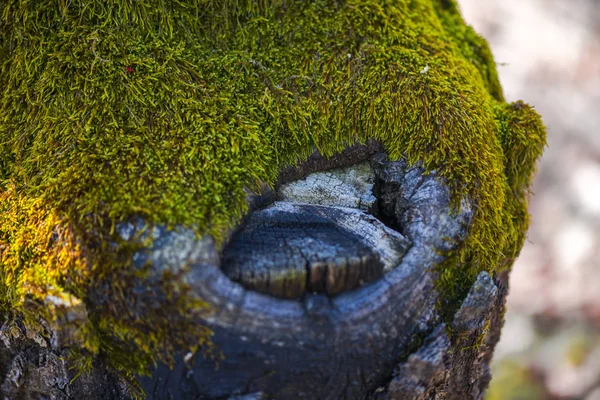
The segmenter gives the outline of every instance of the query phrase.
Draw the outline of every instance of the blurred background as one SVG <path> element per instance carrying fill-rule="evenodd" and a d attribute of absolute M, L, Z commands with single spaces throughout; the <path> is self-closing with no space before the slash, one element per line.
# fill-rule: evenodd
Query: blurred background
<path fill-rule="evenodd" d="M 528 240 L 512 272 L 505 325 L 495 355 L 492 383 L 486 400 L 534 399 L 567 399 L 600 400 L 600 0 L 458 0 L 466 21 L 489 41 L 496 60 L 507 101 L 521 99 L 534 106 L 542 116 L 548 129 L 548 146 L 539 166 L 533 189 L 535 194 L 530 203 L 532 219 Z"/>

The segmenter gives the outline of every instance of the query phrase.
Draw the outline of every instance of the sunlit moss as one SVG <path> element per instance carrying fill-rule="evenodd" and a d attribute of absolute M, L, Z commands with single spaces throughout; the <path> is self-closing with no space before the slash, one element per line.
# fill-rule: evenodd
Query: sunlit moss
<path fill-rule="evenodd" d="M 133 269 L 129 256 L 135 247 L 117 239 L 115 224 L 136 216 L 150 223 L 191 226 L 200 235 L 210 233 L 219 241 L 246 210 L 244 188 L 263 182 L 273 184 L 281 167 L 300 162 L 316 149 L 328 156 L 353 143 L 373 138 L 381 141 L 392 158 L 404 157 L 438 171 L 452 189 L 456 201 L 468 195 L 477 207 L 467 242 L 440 268 L 441 307 L 452 310 L 480 271 L 493 271 L 518 255 L 528 225 L 526 194 L 535 162 L 545 143 L 545 130 L 537 114 L 523 103 L 505 104 L 488 44 L 463 22 L 454 0 L 218 0 L 21 1 L 9 0 L 0 3 L 0 176 L 2 189 L 0 304 L 13 310 L 45 312 L 47 294 L 71 293 L 89 305 L 90 286 L 106 283 L 106 302 L 89 309 L 81 346 L 92 354 L 104 353 L 115 368 L 141 373 L 157 356 L 169 359 L 173 344 L 206 345 L 209 333 L 184 321 L 202 305 L 187 299 L 186 288 L 168 276 L 160 281 L 166 304 L 160 313 L 130 303 L 132 289 L 145 272 Z M 137 357 L 121 356 L 134 343 Z M 180 315 L 175 323 L 166 316 Z"/>

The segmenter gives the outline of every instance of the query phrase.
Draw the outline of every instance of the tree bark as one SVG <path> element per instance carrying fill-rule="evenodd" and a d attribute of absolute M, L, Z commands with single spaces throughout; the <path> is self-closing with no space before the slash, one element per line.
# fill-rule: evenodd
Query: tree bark
<path fill-rule="evenodd" d="M 481 273 L 451 325 L 457 339 L 449 340 L 446 324 L 440 323 L 423 340 L 416 336 L 410 339 L 415 342 L 412 349 L 400 358 L 388 380 L 364 398 L 375 400 L 408 399 L 482 399 L 491 378 L 489 364 L 498 340 L 503 320 L 504 303 L 507 292 L 506 285 L 498 279 L 492 279 L 485 273 Z M 130 399 L 127 384 L 116 375 L 108 371 L 99 360 L 89 374 L 83 374 L 73 381 L 75 372 L 68 367 L 68 353 L 54 342 L 51 335 L 49 339 L 30 335 L 22 325 L 8 329 L 5 324 L 1 329 L 0 356 L 0 376 L 2 380 L 0 391 L 4 399 L 95 399 L 99 400 Z M 162 375 L 163 380 L 169 379 L 180 383 L 184 394 L 186 377 L 189 370 L 179 364 L 174 370 Z M 262 392 L 229 395 L 230 400 L 279 399 Z M 179 398 L 166 396 L 164 392 L 148 391 L 148 399 Z M 204 398 L 183 394 L 180 398 Z M 324 392 L 322 398 L 328 398 Z"/>
<path fill-rule="evenodd" d="M 214 331 L 213 341 L 225 357 L 216 370 L 212 360 L 181 353 L 173 369 L 158 364 L 150 377 L 140 377 L 138 381 L 150 399 L 393 399 L 481 399 L 491 378 L 489 364 L 502 327 L 506 284 L 485 272 L 480 273 L 458 311 L 444 324 L 437 305 L 440 295 L 436 289 L 437 266 L 444 261 L 443 253 L 456 247 L 467 235 L 472 213 L 470 203 L 466 200 L 458 211 L 451 209 L 449 189 L 432 173 L 427 173 L 418 166 L 409 167 L 404 161 L 391 162 L 372 144 L 348 150 L 352 157 L 338 157 L 338 161 L 320 163 L 318 154 L 296 169 L 283 172 L 280 184 L 299 179 L 313 172 L 368 160 L 376 174 L 375 191 L 378 197 L 380 218 L 396 226 L 412 243 L 400 264 L 381 278 L 356 289 L 332 297 L 308 293 L 300 300 L 283 300 L 249 290 L 227 278 L 219 266 L 219 255 L 209 239 L 200 241 L 180 230 L 170 231 L 159 229 L 157 244 L 145 257 L 160 269 L 161 261 L 172 265 L 173 257 L 186 259 L 192 266 L 186 279 L 192 286 L 196 295 L 217 311 L 201 321 Z M 49 327 L 45 336 L 28 331 L 24 325 L 17 323 L 0 328 L 0 391 L 5 399 L 128 399 L 129 395 L 125 381 L 104 367 L 100 358 L 89 373 L 74 379 L 59 332 Z M 249 199 L 254 208 L 264 208 L 280 195 L 276 193 L 263 193 Z M 343 219 L 336 209 L 330 209 L 334 221 Z"/>

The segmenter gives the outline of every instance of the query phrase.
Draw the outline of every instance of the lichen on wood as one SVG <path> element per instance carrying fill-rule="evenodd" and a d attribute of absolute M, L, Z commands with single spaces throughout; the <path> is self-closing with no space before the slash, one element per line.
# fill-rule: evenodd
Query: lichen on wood
<path fill-rule="evenodd" d="M 39 316 L 58 319 L 60 307 L 48 299 L 76 298 L 89 305 L 90 287 L 104 287 L 105 301 L 89 310 L 81 326 L 79 348 L 88 354 L 103 354 L 112 367 L 132 374 L 144 372 L 157 358 L 169 360 L 176 346 L 207 348 L 211 336 L 189 316 L 209 311 L 186 295 L 187 288 L 170 277 L 168 269 L 154 282 L 163 306 L 157 311 L 131 301 L 131 292 L 147 278 L 147 269 L 134 267 L 130 255 L 141 246 L 119 238 L 117 224 L 141 217 L 150 224 L 192 227 L 198 235 L 210 234 L 222 243 L 226 231 L 238 222 L 247 209 L 245 189 L 274 184 L 280 171 L 307 158 L 315 149 L 327 157 L 355 143 L 374 139 L 382 143 L 391 159 L 405 158 L 439 174 L 452 190 L 457 207 L 465 196 L 477 206 L 468 237 L 440 268 L 438 286 L 444 296 L 440 306 L 451 316 L 480 271 L 492 272 L 510 265 L 520 250 L 528 224 L 527 193 L 535 163 L 545 144 L 545 128 L 534 110 L 523 103 L 505 103 L 491 53 L 485 41 L 462 21 L 455 0 L 240 0 L 40 1 L 7 0 L 0 4 L 0 300 L 1 310 L 25 313 L 33 325 Z M 127 350 L 134 344 L 135 358 Z"/>

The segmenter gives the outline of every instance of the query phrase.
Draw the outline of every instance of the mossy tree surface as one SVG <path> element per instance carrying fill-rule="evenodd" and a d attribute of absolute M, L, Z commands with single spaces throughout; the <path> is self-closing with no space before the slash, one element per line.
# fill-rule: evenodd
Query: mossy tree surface
<path fill-rule="evenodd" d="M 480 271 L 494 271 L 512 262 L 522 246 L 528 222 L 526 197 L 535 163 L 545 144 L 545 129 L 537 113 L 523 103 L 506 104 L 487 43 L 463 22 L 454 0 L 195 0 L 31 1 L 6 0 L 0 6 L 0 304 L 3 310 L 18 310 L 34 319 L 39 314 L 52 320 L 60 314 L 56 299 L 69 300 L 72 296 L 89 306 L 90 287 L 108 281 L 104 306 L 89 307 L 76 346 L 92 354 L 102 353 L 113 367 L 131 373 L 143 372 L 157 357 L 168 361 L 176 344 L 195 348 L 208 342 L 208 332 L 190 322 L 203 305 L 188 299 L 185 287 L 164 275 L 158 284 L 162 289 L 164 308 L 152 311 L 131 303 L 129 293 L 146 272 L 134 268 L 129 256 L 137 247 L 118 238 L 115 225 L 138 216 L 151 223 L 192 227 L 199 235 L 210 234 L 218 240 L 246 211 L 244 187 L 255 188 L 258 182 L 274 183 L 281 168 L 303 160 L 316 149 L 328 156 L 352 144 L 372 138 L 381 141 L 392 158 L 406 157 L 410 163 L 422 162 L 429 170 L 436 170 L 451 188 L 457 204 L 467 195 L 477 207 L 469 237 L 440 269 L 439 285 L 444 296 L 440 305 L 451 312 Z M 135 343 L 137 357 L 122 356 Z"/>

